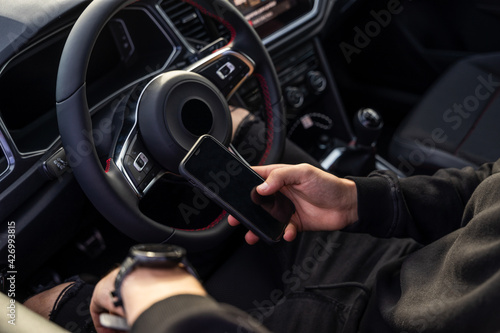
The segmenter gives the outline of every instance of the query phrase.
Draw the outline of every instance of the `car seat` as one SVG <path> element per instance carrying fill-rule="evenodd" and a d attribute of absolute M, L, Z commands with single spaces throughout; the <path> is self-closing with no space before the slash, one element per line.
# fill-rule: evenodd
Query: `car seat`
<path fill-rule="evenodd" d="M 417 174 L 430 174 L 443 167 L 454 167 L 477 166 L 485 162 L 497 160 L 500 156 L 500 52 L 468 57 L 456 63 L 439 78 L 428 91 L 422 100 L 405 118 L 396 131 L 391 141 L 389 149 L 389 156 L 392 162 L 406 175 Z"/>

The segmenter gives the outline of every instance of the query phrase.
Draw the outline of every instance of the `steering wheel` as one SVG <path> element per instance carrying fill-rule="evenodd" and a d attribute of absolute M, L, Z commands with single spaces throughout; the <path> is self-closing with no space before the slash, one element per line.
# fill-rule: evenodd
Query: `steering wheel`
<path fill-rule="evenodd" d="M 125 234 L 139 242 L 175 243 L 191 250 L 203 250 L 216 245 L 231 233 L 231 229 L 222 216 L 201 230 L 176 229 L 153 220 L 144 214 L 139 207 L 142 195 L 152 179 L 164 172 L 177 173 L 178 164 L 200 135 L 209 133 L 227 145 L 231 137 L 232 125 L 227 99 L 253 73 L 260 84 L 265 106 L 266 127 L 265 140 L 266 149 L 260 164 L 277 162 L 282 152 L 285 139 L 284 107 L 279 82 L 272 62 L 259 37 L 235 7 L 225 0 L 184 0 L 224 24 L 231 31 L 231 40 L 228 45 L 181 71 L 165 72 L 152 79 L 143 90 L 136 111 L 136 123 L 128 133 L 126 141 L 120 145 L 105 167 L 97 154 L 92 135 L 92 124 L 86 94 L 86 73 L 92 49 L 103 27 L 118 11 L 137 0 L 94 0 L 84 11 L 72 29 L 64 47 L 59 68 L 56 93 L 58 122 L 62 143 L 74 174 L 81 187 L 89 199 L 105 218 Z"/>

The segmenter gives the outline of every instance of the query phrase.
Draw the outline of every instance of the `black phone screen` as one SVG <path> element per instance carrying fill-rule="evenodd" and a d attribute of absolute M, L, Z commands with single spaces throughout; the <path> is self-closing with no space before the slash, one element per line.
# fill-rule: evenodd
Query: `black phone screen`
<path fill-rule="evenodd" d="M 269 242 L 275 242 L 280 239 L 286 226 L 295 210 L 293 203 L 285 196 L 279 192 L 271 196 L 261 196 L 256 192 L 255 187 L 261 184 L 264 180 L 248 166 L 242 162 L 211 136 L 206 135 L 201 137 L 181 163 L 180 168 L 182 174 L 204 190 L 207 195 L 213 199 L 248 228 L 253 231 L 260 237 Z"/>

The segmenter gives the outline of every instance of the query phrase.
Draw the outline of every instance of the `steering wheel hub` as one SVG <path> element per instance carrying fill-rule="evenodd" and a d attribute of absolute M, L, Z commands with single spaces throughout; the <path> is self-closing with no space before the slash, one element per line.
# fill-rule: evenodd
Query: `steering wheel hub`
<path fill-rule="evenodd" d="M 209 80 L 198 74 L 184 71 L 171 71 L 154 78 L 145 88 L 138 104 L 138 118 L 139 130 L 148 150 L 152 153 L 156 161 L 169 171 L 177 172 L 179 163 L 200 136 L 204 134 L 210 134 L 227 146 L 231 138 L 232 126 L 230 112 L 226 99 L 220 92 Z"/>

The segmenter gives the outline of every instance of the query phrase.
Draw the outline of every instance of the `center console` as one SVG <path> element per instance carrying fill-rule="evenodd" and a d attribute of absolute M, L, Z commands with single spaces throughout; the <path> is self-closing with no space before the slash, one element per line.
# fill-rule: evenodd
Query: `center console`
<path fill-rule="evenodd" d="M 317 160 L 322 160 L 328 151 L 339 145 L 345 145 L 352 140 L 351 126 L 345 117 L 345 114 L 336 85 L 324 56 L 319 40 L 315 39 L 305 41 L 294 46 L 271 54 L 280 82 L 286 106 L 287 134 L 289 139 L 293 141 Z M 246 107 L 252 110 L 258 110 L 262 105 L 257 82 L 249 81 L 238 91 Z"/>
<path fill-rule="evenodd" d="M 314 47 L 313 43 L 306 43 L 298 47 L 275 57 L 274 62 L 283 90 L 283 95 L 288 106 L 289 118 L 294 119 L 300 114 L 300 111 L 306 108 L 318 99 L 318 96 L 325 92 L 328 86 L 327 80 L 320 67 L 319 60 Z"/>
<path fill-rule="evenodd" d="M 288 133 L 289 138 L 318 160 L 322 160 L 328 151 L 339 145 L 345 145 L 352 140 L 351 126 L 345 116 L 345 112 L 335 82 L 319 41 L 316 37 L 295 46 L 272 55 L 282 87 L 283 96 L 287 107 Z"/>
<path fill-rule="evenodd" d="M 287 137 L 320 162 L 325 169 L 341 171 L 344 167 L 351 173 L 357 168 L 352 165 L 360 164 L 360 174 L 364 174 L 368 168 L 388 169 L 392 166 L 373 153 L 371 143 L 361 150 L 364 145 L 356 143 L 356 137 L 360 133 L 353 133 L 350 120 L 346 119 L 346 113 L 322 47 L 314 27 L 322 25 L 322 12 L 327 17 L 328 10 L 324 3 L 317 0 L 230 0 L 254 27 L 271 54 L 281 85 L 287 111 Z M 239 92 L 248 108 L 258 110 L 263 103 L 259 96 L 257 83 L 250 80 Z M 367 155 L 371 158 L 366 163 L 362 161 Z"/>

